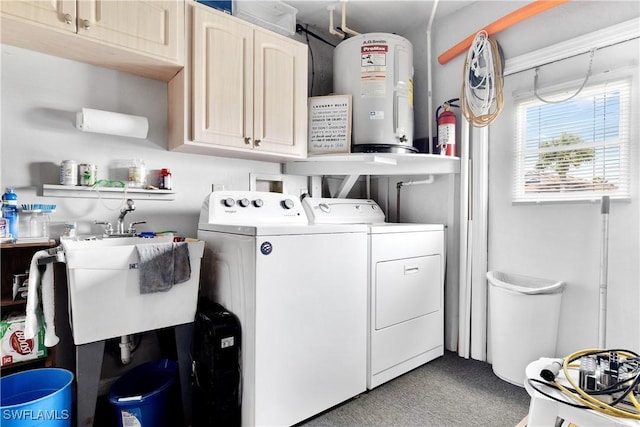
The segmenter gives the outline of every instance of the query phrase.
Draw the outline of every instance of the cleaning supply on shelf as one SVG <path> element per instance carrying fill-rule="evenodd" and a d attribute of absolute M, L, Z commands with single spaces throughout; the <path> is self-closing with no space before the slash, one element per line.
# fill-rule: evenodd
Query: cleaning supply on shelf
<path fill-rule="evenodd" d="M 0 217 L 0 241 L 5 242 L 11 240 L 10 235 L 8 229 L 8 223 L 6 218 L 2 217 L 1 219 Z"/>
<path fill-rule="evenodd" d="M 2 196 L 2 217 L 7 220 L 7 229 L 11 238 L 15 240 L 18 238 L 19 222 L 19 213 L 17 203 L 17 194 L 15 193 L 13 188 L 7 188 L 5 193 Z"/>
<path fill-rule="evenodd" d="M 63 185 L 75 186 L 78 185 L 78 166 L 76 161 L 72 160 L 65 160 L 61 162 L 60 171 L 60 184 Z"/>
<path fill-rule="evenodd" d="M 50 214 L 56 212 L 56 204 L 50 204 L 35 203 L 31 204 L 21 204 L 22 212 L 31 215 L 29 222 L 29 237 L 33 238 L 37 237 L 48 238 L 50 237 Z"/>
<path fill-rule="evenodd" d="M 172 175 L 170 169 L 166 168 L 162 168 L 160 173 L 159 182 L 159 188 L 162 189 L 167 190 L 171 190 L 172 188 Z"/>
<path fill-rule="evenodd" d="M 128 186 L 134 188 L 144 188 L 146 185 L 146 166 L 144 161 L 140 159 L 133 159 L 129 165 L 128 174 Z"/>
<path fill-rule="evenodd" d="M 97 177 L 97 165 L 93 164 L 89 164 L 83 163 L 78 166 L 79 185 L 84 186 L 92 186 L 96 183 Z"/>
<path fill-rule="evenodd" d="M 42 204 L 38 203 L 36 204 L 21 204 L 22 209 L 25 211 L 38 211 L 44 213 L 54 213 L 56 209 L 57 205 L 55 204 Z"/>
<path fill-rule="evenodd" d="M 31 213 L 29 221 L 29 237 L 42 237 L 41 217 L 40 219 L 39 216 L 40 212 L 35 211 Z"/>
<path fill-rule="evenodd" d="M 2 318 L 0 320 L 0 366 L 4 367 L 24 361 L 46 357 L 48 352 L 44 344 L 44 330 L 42 327 L 33 339 L 27 339 L 24 334 L 25 324 L 25 315 L 16 311 L 7 313 L 3 310 Z M 3 384 L 3 394 L 5 392 Z"/>
<path fill-rule="evenodd" d="M 76 222 L 74 221 L 66 221 L 65 226 L 63 234 L 60 238 L 68 238 L 75 239 L 76 237 Z"/>

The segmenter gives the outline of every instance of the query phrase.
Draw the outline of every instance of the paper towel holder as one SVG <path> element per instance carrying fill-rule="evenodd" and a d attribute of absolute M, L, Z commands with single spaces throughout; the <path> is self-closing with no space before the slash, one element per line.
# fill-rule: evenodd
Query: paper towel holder
<path fill-rule="evenodd" d="M 99 133 L 137 138 L 145 139 L 148 134 L 148 120 L 146 117 L 94 109 L 86 108 L 82 108 L 82 111 L 76 113 L 76 128 L 82 131 L 87 132 Z"/>

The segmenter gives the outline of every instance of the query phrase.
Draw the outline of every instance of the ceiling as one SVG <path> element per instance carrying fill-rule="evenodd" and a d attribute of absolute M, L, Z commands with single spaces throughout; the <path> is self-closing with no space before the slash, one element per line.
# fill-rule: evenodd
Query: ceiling
<path fill-rule="evenodd" d="M 403 34 L 409 29 L 421 26 L 426 27 L 433 9 L 434 0 L 418 0 L 412 1 L 400 0 L 349 0 L 346 4 L 346 24 L 349 29 L 362 33 L 381 32 Z M 298 0 L 284 2 L 298 9 L 297 22 L 302 25 L 309 24 L 309 30 L 325 36 L 329 35 L 329 8 L 334 7 L 334 27 L 341 26 L 343 1 L 329 0 Z M 472 0 L 442 0 L 438 2 L 436 13 L 436 19 L 450 14 L 472 3 Z"/>

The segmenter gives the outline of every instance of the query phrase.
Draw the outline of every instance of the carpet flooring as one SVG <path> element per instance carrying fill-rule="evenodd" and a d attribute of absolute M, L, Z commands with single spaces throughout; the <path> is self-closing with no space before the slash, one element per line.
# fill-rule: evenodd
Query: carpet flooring
<path fill-rule="evenodd" d="M 385 427 L 389 426 L 408 427 L 416 426 L 425 427 L 513 427 L 519 424 L 527 414 L 530 400 L 525 389 L 506 382 L 495 376 L 490 365 L 484 362 L 462 358 L 452 352 L 446 352 L 445 355 L 414 370 L 325 412 L 298 425 L 306 427 L 322 427 L 326 426 L 347 427 Z"/>
<path fill-rule="evenodd" d="M 361 395 L 301 423 L 296 427 L 488 427 L 516 427 L 527 414 L 530 399 L 524 388 L 515 386 L 498 378 L 488 363 L 462 358 L 452 352 L 446 352 L 443 356 Z M 116 414 L 114 408 L 103 395 L 98 401 L 94 427 L 115 427 Z M 174 427 L 180 424 L 170 420 L 168 427 Z M 178 414 L 180 408 L 173 408 L 168 412 Z"/>

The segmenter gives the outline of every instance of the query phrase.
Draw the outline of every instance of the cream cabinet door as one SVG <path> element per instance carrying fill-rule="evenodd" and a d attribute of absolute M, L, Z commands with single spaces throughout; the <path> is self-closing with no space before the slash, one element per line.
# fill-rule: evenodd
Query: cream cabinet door
<path fill-rule="evenodd" d="M 0 11 L 4 14 L 10 15 L 48 26 L 71 32 L 76 32 L 76 0 L 0 0 Z"/>
<path fill-rule="evenodd" d="M 192 19 L 187 19 L 191 43 L 185 70 L 169 83 L 169 146 L 172 150 L 222 156 L 272 161 L 306 157 L 307 107 L 307 46 L 205 6 L 195 3 L 187 6 L 188 15 L 193 12 Z"/>
<path fill-rule="evenodd" d="M 254 143 L 257 150 L 303 156 L 306 151 L 307 107 L 307 46 L 261 30 L 255 29 L 254 36 Z"/>
<path fill-rule="evenodd" d="M 177 60 L 181 47 L 180 23 L 184 16 L 184 3 L 179 1 L 171 0 L 162 1 L 158 0 L 114 0 L 110 1 L 90 0 L 78 0 L 78 12 L 77 16 L 78 34 L 104 42 L 170 59 Z"/>
<path fill-rule="evenodd" d="M 253 31 L 251 27 L 222 15 L 195 7 L 194 12 L 193 39 L 193 141 L 252 149 L 253 144 Z"/>

